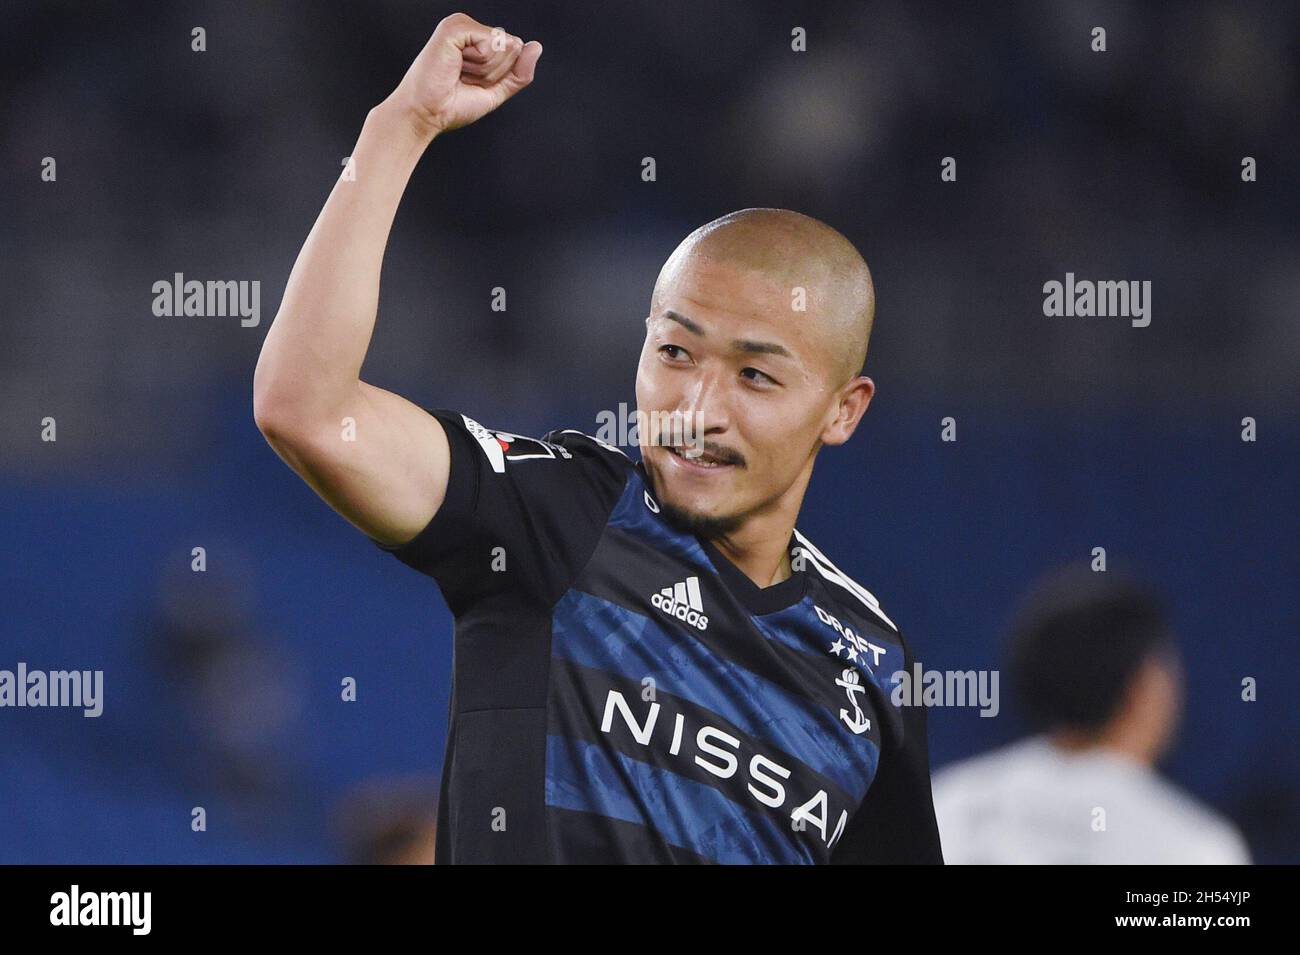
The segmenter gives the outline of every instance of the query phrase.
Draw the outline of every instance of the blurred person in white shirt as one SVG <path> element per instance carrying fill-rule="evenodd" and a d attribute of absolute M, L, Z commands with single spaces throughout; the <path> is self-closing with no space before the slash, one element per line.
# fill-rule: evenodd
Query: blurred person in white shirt
<path fill-rule="evenodd" d="M 1240 834 L 1229 821 L 1161 777 L 1153 767 L 1174 739 L 1182 700 L 1182 666 L 1162 608 L 1150 593 L 1134 581 L 1083 566 L 1066 567 L 1043 582 L 1028 596 L 1012 627 L 1007 676 L 1013 693 L 1037 734 L 941 770 L 933 777 L 934 800 L 946 862 L 958 864 L 1249 864 L 1249 851 Z"/>

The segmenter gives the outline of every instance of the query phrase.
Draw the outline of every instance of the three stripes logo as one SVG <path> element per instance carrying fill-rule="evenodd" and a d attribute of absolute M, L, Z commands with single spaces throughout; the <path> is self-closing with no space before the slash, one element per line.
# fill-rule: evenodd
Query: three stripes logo
<path fill-rule="evenodd" d="M 708 627 L 708 616 L 704 615 L 698 576 L 690 576 L 685 580 L 663 589 L 651 596 L 651 602 L 654 607 L 702 631 Z"/>

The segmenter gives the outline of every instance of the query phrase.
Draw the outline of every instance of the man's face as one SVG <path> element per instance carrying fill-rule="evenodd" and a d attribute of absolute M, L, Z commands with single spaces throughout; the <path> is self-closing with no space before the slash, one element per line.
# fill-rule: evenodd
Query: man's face
<path fill-rule="evenodd" d="M 706 538 L 734 532 L 751 515 L 764 512 L 794 494 L 792 511 L 796 513 L 819 441 L 836 443 L 849 437 L 830 425 L 839 402 L 829 369 L 835 366 L 817 324 L 820 316 L 792 309 L 792 289 L 778 286 L 763 274 L 695 256 L 683 263 L 659 289 L 639 364 L 636 385 L 642 457 L 664 511 Z M 673 419 L 685 427 L 675 435 L 668 425 Z"/>

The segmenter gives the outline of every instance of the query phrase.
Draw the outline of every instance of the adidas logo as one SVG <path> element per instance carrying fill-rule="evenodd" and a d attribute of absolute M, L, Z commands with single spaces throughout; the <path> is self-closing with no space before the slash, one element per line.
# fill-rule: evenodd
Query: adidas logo
<path fill-rule="evenodd" d="M 702 631 L 708 627 L 708 617 L 703 612 L 698 576 L 692 576 L 670 587 L 666 587 L 651 597 L 651 602 L 654 607 Z"/>

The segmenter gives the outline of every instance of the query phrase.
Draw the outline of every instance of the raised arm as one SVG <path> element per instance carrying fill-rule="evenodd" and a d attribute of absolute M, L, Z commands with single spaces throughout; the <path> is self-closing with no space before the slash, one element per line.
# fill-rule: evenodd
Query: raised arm
<path fill-rule="evenodd" d="M 436 419 L 404 398 L 359 380 L 376 317 L 383 254 L 397 207 L 416 164 L 436 136 L 477 120 L 531 83 L 542 47 L 458 13 L 443 19 L 394 92 L 369 113 L 352 154 L 352 162 L 335 185 L 294 265 L 277 315 L 265 339 L 254 376 L 254 418 L 270 445 L 327 503 L 369 536 L 392 545 L 411 539 L 430 521 L 445 497 L 449 465 L 448 439 Z"/>

